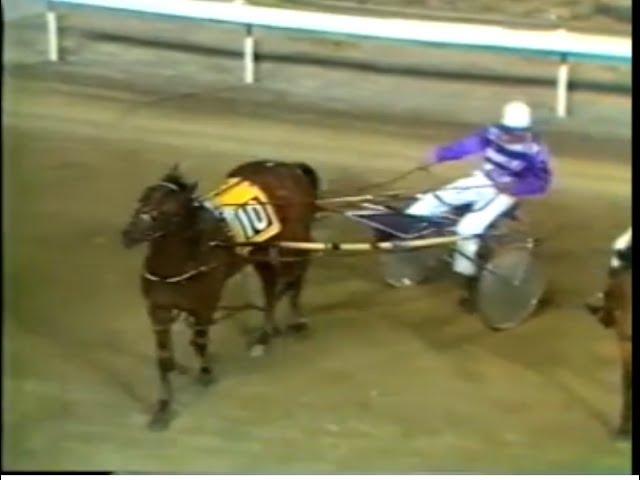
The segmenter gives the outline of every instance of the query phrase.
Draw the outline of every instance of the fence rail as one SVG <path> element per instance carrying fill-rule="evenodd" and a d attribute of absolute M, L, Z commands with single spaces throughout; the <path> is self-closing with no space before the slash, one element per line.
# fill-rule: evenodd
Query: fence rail
<path fill-rule="evenodd" d="M 238 3 L 225 3 L 196 0 L 49 0 L 47 16 L 50 61 L 59 61 L 59 47 L 57 17 L 57 10 L 61 8 L 90 8 L 114 12 L 138 14 L 240 25 L 246 29 L 244 44 L 244 81 L 252 84 L 255 80 L 255 28 L 280 29 L 302 32 L 311 35 L 347 37 L 426 45 L 436 45 L 454 47 L 464 50 L 479 50 L 516 55 L 526 54 L 559 60 L 556 89 L 556 112 L 559 117 L 565 117 L 567 113 L 570 62 L 581 62 L 630 65 L 632 56 L 631 38 L 568 32 L 564 30 L 528 30 L 498 26 L 406 19 L 369 17 L 255 6 Z"/>

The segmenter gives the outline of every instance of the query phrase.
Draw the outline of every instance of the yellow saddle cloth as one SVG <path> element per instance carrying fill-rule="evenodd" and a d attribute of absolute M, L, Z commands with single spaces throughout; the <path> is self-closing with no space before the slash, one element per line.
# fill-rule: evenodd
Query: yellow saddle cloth
<path fill-rule="evenodd" d="M 282 227 L 274 208 L 265 192 L 258 186 L 247 180 L 238 177 L 228 179 L 222 186 L 205 197 L 205 201 L 210 203 L 212 207 L 221 210 L 227 222 L 235 242 L 262 242 L 274 236 L 280 232 Z"/>

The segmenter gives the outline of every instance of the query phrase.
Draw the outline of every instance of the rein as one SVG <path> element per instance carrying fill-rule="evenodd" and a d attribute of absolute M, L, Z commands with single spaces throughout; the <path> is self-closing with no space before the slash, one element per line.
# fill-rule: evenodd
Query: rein
<path fill-rule="evenodd" d="M 411 169 L 407 170 L 400 174 L 383 181 L 366 184 L 351 190 L 350 194 L 357 193 L 362 193 L 366 191 L 378 188 L 385 186 L 391 185 L 400 181 L 421 170 L 425 170 L 425 166 L 419 166 L 417 167 L 412 167 Z M 338 192 L 339 193 L 332 193 L 332 195 L 339 195 L 342 193 Z"/>

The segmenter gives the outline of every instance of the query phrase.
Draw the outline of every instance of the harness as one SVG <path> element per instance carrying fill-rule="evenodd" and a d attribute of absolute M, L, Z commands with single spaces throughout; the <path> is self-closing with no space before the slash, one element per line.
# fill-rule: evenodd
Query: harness
<path fill-rule="evenodd" d="M 203 215 L 199 221 L 202 227 L 210 218 L 221 222 L 226 236 L 238 245 L 249 243 L 252 245 L 237 246 L 234 253 L 247 257 L 252 247 L 258 245 L 279 233 L 282 228 L 280 221 L 274 208 L 266 194 L 258 185 L 238 177 L 229 178 L 221 187 L 200 199 L 194 199 L 194 206 L 201 209 Z M 144 278 L 151 281 L 172 284 L 180 283 L 224 265 L 223 263 L 215 263 L 195 268 L 182 274 L 169 277 L 160 277 L 147 271 L 142 274 Z M 176 185 L 166 182 L 162 182 L 158 184 L 173 189 L 177 189 Z M 220 242 L 209 242 L 206 246 L 211 247 Z M 267 260 L 276 261 L 271 254 Z"/>
<path fill-rule="evenodd" d="M 199 267 L 193 270 L 187 272 L 181 275 L 170 277 L 165 278 L 156 276 L 148 272 L 144 272 L 143 277 L 149 280 L 154 281 L 168 283 L 179 283 L 189 279 L 197 275 L 208 271 L 222 265 L 219 263 Z"/>

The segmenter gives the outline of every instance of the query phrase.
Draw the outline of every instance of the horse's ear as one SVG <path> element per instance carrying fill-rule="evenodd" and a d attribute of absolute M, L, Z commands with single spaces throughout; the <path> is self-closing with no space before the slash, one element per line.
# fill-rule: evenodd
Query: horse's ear
<path fill-rule="evenodd" d="M 196 181 L 189 184 L 187 190 L 189 193 L 189 194 L 193 195 L 196 191 L 198 187 L 198 182 Z"/>
<path fill-rule="evenodd" d="M 180 167 L 178 163 L 174 163 L 169 172 L 170 175 L 180 175 Z"/>

